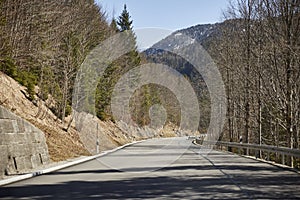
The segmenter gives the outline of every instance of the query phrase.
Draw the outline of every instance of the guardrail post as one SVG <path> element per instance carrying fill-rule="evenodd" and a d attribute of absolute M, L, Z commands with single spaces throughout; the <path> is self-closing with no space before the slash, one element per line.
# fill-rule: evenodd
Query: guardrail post
<path fill-rule="evenodd" d="M 270 161 L 270 152 L 268 150 L 267 155 L 267 161 Z"/>
<path fill-rule="evenodd" d="M 284 166 L 285 162 L 285 154 L 282 153 L 281 155 L 282 157 L 282 163 Z"/>
<path fill-rule="evenodd" d="M 96 144 L 96 153 L 99 154 L 99 139 L 97 139 Z"/>
<path fill-rule="evenodd" d="M 259 156 L 259 151 L 255 150 L 255 158 L 257 159 Z"/>

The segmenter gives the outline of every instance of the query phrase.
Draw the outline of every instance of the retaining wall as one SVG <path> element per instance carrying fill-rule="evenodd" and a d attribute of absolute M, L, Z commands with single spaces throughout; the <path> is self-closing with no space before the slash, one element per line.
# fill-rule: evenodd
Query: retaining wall
<path fill-rule="evenodd" d="M 25 120 L 17 116 L 0 105 L 0 177 L 7 175 L 21 174 L 26 173 L 31 171 L 37 167 L 49 163 L 49 155 L 45 137 L 43 132 Z"/>

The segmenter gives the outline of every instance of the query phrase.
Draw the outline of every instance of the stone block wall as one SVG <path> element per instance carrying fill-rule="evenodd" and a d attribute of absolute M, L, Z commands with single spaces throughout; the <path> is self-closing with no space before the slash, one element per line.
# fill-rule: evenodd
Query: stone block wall
<path fill-rule="evenodd" d="M 0 177 L 7 175 L 21 174 L 26 173 L 31 171 L 37 167 L 49 163 L 49 155 L 45 137 L 43 132 L 25 120 L 17 116 L 0 105 Z"/>

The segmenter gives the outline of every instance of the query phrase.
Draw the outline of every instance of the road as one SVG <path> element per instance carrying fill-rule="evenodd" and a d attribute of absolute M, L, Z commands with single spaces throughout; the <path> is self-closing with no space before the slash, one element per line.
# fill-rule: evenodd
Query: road
<path fill-rule="evenodd" d="M 88 162 L 48 174 L 19 182 L 0 188 L 0 199 L 261 199 L 300 199 L 300 175 L 290 170 L 277 167 L 269 164 L 223 152 L 213 151 L 207 155 L 199 153 L 199 148 L 191 144 L 191 140 L 183 138 L 175 139 L 157 139 L 149 140 L 130 146 L 118 151 Z"/>

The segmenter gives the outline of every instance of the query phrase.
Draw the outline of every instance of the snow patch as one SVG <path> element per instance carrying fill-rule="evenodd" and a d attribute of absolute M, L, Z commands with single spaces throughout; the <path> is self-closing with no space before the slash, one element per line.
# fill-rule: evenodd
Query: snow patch
<path fill-rule="evenodd" d="M 183 34 L 181 33 L 177 33 L 176 32 L 175 37 L 180 36 Z"/>

